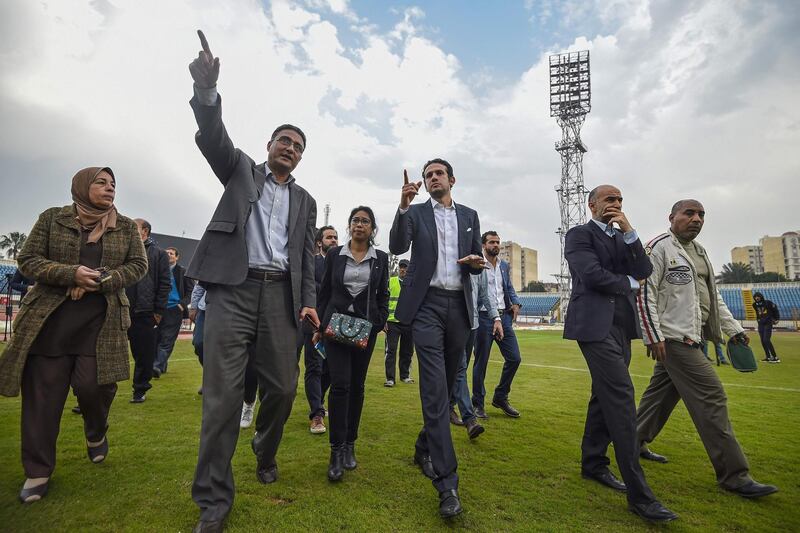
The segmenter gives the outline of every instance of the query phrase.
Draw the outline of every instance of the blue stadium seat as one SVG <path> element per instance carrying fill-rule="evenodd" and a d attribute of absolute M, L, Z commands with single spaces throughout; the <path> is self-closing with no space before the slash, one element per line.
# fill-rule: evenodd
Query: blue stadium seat
<path fill-rule="evenodd" d="M 553 309 L 558 303 L 560 299 L 560 295 L 555 295 L 548 293 L 542 293 L 540 294 L 520 294 L 519 298 L 522 305 L 520 312 L 521 316 L 548 316 Z"/>

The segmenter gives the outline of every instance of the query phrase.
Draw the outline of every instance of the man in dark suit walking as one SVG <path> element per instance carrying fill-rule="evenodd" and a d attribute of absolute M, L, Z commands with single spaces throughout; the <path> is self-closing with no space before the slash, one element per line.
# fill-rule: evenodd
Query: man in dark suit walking
<path fill-rule="evenodd" d="M 457 491 L 458 483 L 457 464 L 449 426 L 449 400 L 458 368 L 471 329 L 472 317 L 472 285 L 468 276 L 482 272 L 485 262 L 481 254 L 479 218 L 475 211 L 452 200 L 451 190 L 456 181 L 451 164 L 441 159 L 433 159 L 425 164 L 422 172 L 426 189 L 432 198 L 422 204 L 410 205 L 424 182 L 410 182 L 405 172 L 400 204 L 390 232 L 390 251 L 398 256 L 412 248 L 410 262 L 394 316 L 400 323 L 411 324 L 415 348 L 418 356 L 420 391 L 424 424 L 416 442 L 414 459 L 427 477 L 431 478 L 440 498 L 439 512 L 442 517 L 448 518 L 463 512 Z"/>
<path fill-rule="evenodd" d="M 570 229 L 565 238 L 565 256 L 569 264 L 573 286 L 565 322 L 564 338 L 577 340 L 592 375 L 592 394 L 589 402 L 582 444 L 582 476 L 617 490 L 626 491 L 630 510 L 648 521 L 664 523 L 678 517 L 657 501 L 646 482 L 639 460 L 639 446 L 636 430 L 636 410 L 633 386 L 628 369 L 631 355 L 630 339 L 642 337 L 635 311 L 635 295 L 641 284 L 652 272 L 652 266 L 635 231 L 622 210 L 622 197 L 618 188 L 602 184 L 591 191 L 587 200 L 593 217 L 588 223 Z M 620 482 L 608 469 L 607 447 L 612 441 L 615 454 L 624 483 Z"/>
<path fill-rule="evenodd" d="M 299 370 L 297 351 L 299 343 L 299 324 L 306 319 L 318 326 L 314 277 L 314 236 L 316 224 L 316 201 L 298 185 L 291 173 L 300 161 L 307 143 L 303 131 L 289 123 L 276 128 L 267 144 L 267 162 L 258 164 L 233 145 L 221 120 L 221 100 L 216 89 L 220 60 L 213 57 L 203 33 L 198 31 L 203 49 L 189 67 L 194 83 L 194 96 L 190 103 L 199 126 L 195 141 L 224 188 L 222 197 L 192 259 L 187 275 L 203 283 L 207 290 L 204 341 L 203 412 L 198 461 L 191 493 L 201 512 L 195 532 L 220 532 L 233 503 L 234 489 L 231 461 L 238 439 L 248 353 L 252 348 L 261 399 L 252 446 L 257 458 L 256 474 L 261 483 L 273 483 L 279 478 L 275 456 L 295 397 Z"/>

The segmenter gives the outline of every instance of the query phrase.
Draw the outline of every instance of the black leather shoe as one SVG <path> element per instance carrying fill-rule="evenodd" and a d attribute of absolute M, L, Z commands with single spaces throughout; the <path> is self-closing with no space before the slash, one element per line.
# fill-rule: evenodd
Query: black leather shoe
<path fill-rule="evenodd" d="M 414 464 L 420 466 L 423 474 L 427 477 L 432 480 L 436 478 L 436 473 L 429 455 L 422 455 L 418 453 L 415 453 L 414 458 Z"/>
<path fill-rule="evenodd" d="M 223 531 L 224 520 L 220 520 L 208 521 L 200 520 L 193 529 L 193 533 L 222 533 Z"/>
<path fill-rule="evenodd" d="M 674 513 L 665 507 L 658 501 L 654 501 L 649 503 L 643 503 L 637 504 L 629 503 L 628 507 L 630 511 L 639 516 L 643 519 L 649 522 L 660 523 L 670 522 L 678 518 L 678 515 Z"/>
<path fill-rule="evenodd" d="M 664 456 L 656 453 L 646 448 L 640 448 L 640 458 L 651 461 L 661 463 L 668 463 L 668 459 Z"/>
<path fill-rule="evenodd" d="M 451 490 L 444 491 L 439 494 L 440 501 L 439 508 L 439 513 L 441 517 L 447 519 L 455 516 L 459 514 L 463 511 L 456 489 L 449 489 Z"/>
<path fill-rule="evenodd" d="M 627 489 L 625 484 L 617 478 L 609 471 L 605 471 L 598 474 L 593 474 L 586 472 L 582 472 L 581 474 L 584 479 L 593 480 L 603 485 L 618 491 L 625 492 Z"/>
<path fill-rule="evenodd" d="M 24 487 L 19 494 L 19 499 L 21 503 L 26 504 L 41 500 L 47 494 L 48 490 L 49 480 L 44 483 L 34 487 L 26 489 Z"/>
<path fill-rule="evenodd" d="M 466 422 L 466 428 L 468 435 L 471 440 L 476 438 L 486 430 L 481 424 L 477 422 L 477 419 L 473 418 Z"/>
<path fill-rule="evenodd" d="M 353 470 L 357 467 L 357 463 L 354 451 L 354 443 L 345 443 L 344 448 L 343 467 L 347 470 Z"/>
<path fill-rule="evenodd" d="M 81 406 L 75 405 L 71 410 L 72 413 L 75 414 L 82 414 L 80 407 Z"/>
<path fill-rule="evenodd" d="M 344 445 L 332 445 L 330 459 L 327 474 L 328 480 L 334 482 L 342 479 L 344 472 Z"/>
<path fill-rule="evenodd" d="M 464 426 L 464 423 L 462 419 L 457 415 L 454 408 L 452 408 L 451 407 L 449 416 L 450 418 L 450 423 L 457 426 Z"/>
<path fill-rule="evenodd" d="M 276 482 L 278 479 L 278 470 L 277 465 L 273 463 L 269 465 L 258 465 L 256 473 L 259 481 L 263 484 L 270 484 Z"/>
<path fill-rule="evenodd" d="M 505 400 L 492 400 L 492 406 L 501 410 L 509 417 L 516 418 L 520 417 L 520 413 L 510 405 L 507 399 Z"/>
<path fill-rule="evenodd" d="M 778 488 L 772 485 L 762 484 L 752 480 L 750 482 L 736 489 L 725 489 L 745 498 L 752 499 L 769 495 L 778 491 Z"/>
<path fill-rule="evenodd" d="M 480 407 L 473 405 L 473 410 L 476 417 L 480 419 L 488 419 L 489 417 L 487 413 L 485 411 L 483 407 Z"/>
<path fill-rule="evenodd" d="M 108 454 L 109 449 L 108 439 L 106 435 L 103 440 L 103 441 L 99 446 L 91 447 L 87 446 L 87 454 L 91 462 L 96 463 L 100 463 L 104 461 Z"/>

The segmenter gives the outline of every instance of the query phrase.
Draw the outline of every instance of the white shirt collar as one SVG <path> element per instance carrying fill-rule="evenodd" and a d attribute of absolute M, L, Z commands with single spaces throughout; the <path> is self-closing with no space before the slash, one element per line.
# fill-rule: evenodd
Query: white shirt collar
<path fill-rule="evenodd" d="M 371 259 L 377 259 L 377 254 L 373 245 L 370 245 L 368 249 L 366 254 L 362 260 L 362 262 Z M 341 254 L 342 254 L 356 261 L 350 249 L 350 240 L 342 247 Z"/>
<path fill-rule="evenodd" d="M 448 209 L 455 209 L 455 205 L 456 205 L 454 201 L 451 202 L 451 207 L 447 207 L 442 203 L 431 197 L 430 200 L 431 205 L 435 210 L 437 207 Z"/>

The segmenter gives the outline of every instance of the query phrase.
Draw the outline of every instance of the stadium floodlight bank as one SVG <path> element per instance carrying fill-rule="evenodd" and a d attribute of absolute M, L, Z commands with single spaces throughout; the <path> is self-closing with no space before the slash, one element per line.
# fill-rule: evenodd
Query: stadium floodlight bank
<path fill-rule="evenodd" d="M 550 80 L 550 115 L 555 118 L 562 131 L 561 140 L 555 143 L 555 149 L 559 154 L 562 164 L 561 179 L 555 190 L 558 196 L 560 211 L 560 224 L 557 232 L 560 238 L 561 250 L 561 262 L 560 273 L 556 275 L 558 280 L 561 298 L 560 320 L 565 320 L 571 288 L 571 282 L 568 264 L 564 256 L 564 247 L 565 235 L 569 229 L 586 221 L 586 192 L 583 176 L 583 154 L 589 150 L 580 138 L 580 131 L 586 116 L 591 110 L 590 55 L 587 50 L 553 55 L 549 57 Z"/>

